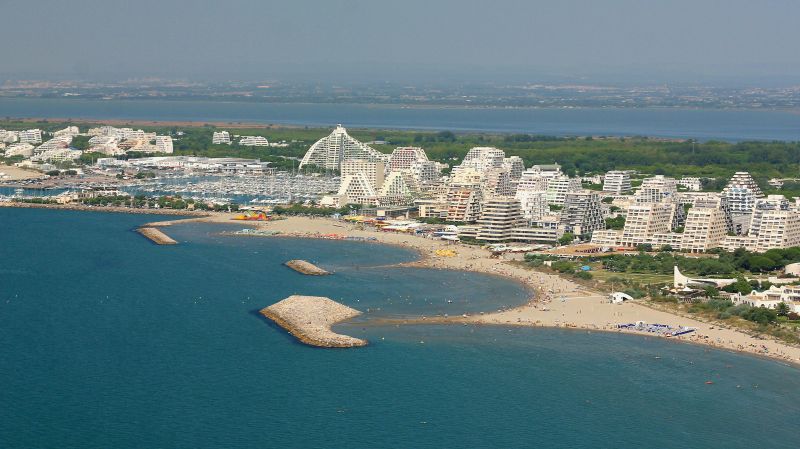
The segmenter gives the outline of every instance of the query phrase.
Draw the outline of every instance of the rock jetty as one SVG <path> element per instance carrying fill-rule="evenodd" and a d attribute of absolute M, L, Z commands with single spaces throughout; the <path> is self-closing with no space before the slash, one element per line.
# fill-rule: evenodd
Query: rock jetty
<path fill-rule="evenodd" d="M 138 232 L 155 243 L 159 245 L 173 245 L 179 243 L 158 229 L 153 227 L 142 227 L 137 229 L 137 233 Z"/>
<path fill-rule="evenodd" d="M 290 260 L 286 262 L 285 261 L 285 265 L 295 270 L 296 271 L 306 275 L 314 275 L 318 276 L 325 275 L 329 275 L 329 272 L 307 261 L 303 260 Z"/>
<path fill-rule="evenodd" d="M 369 343 L 365 340 L 335 333 L 330 328 L 335 324 L 359 316 L 361 312 L 325 297 L 294 295 L 261 310 L 260 313 L 285 329 L 303 343 L 313 346 L 331 348 L 340 348 L 364 346 Z"/>

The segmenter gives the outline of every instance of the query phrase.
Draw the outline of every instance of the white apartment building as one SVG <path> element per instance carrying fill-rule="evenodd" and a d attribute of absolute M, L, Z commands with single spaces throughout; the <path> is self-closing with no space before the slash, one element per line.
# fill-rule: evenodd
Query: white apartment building
<path fill-rule="evenodd" d="M 333 203 L 334 206 L 341 207 L 347 204 L 377 205 L 377 193 L 374 186 L 371 181 L 364 172 L 358 172 L 342 178 L 342 182 Z"/>
<path fill-rule="evenodd" d="M 659 233 L 665 233 L 670 231 L 671 221 L 671 217 L 673 210 L 673 205 L 668 203 L 635 203 L 628 207 L 625 224 L 621 234 L 619 244 L 626 247 L 635 247 L 641 244 L 649 243 L 654 234 Z M 598 238 L 607 238 L 607 235 L 602 235 Z"/>
<path fill-rule="evenodd" d="M 34 150 L 35 153 L 40 153 L 45 151 L 52 150 L 68 148 L 71 142 L 72 138 L 71 136 L 63 136 L 51 139 L 43 143 Z"/>
<path fill-rule="evenodd" d="M 472 222 L 476 221 L 480 218 L 482 197 L 480 185 L 472 184 L 451 184 L 448 188 L 446 197 L 447 211 L 446 216 L 448 221 Z"/>
<path fill-rule="evenodd" d="M 521 177 L 522 174 L 525 169 L 524 165 L 524 161 L 518 156 L 511 156 L 504 159 L 503 164 L 503 168 L 507 170 L 509 173 L 512 181 L 518 181 Z"/>
<path fill-rule="evenodd" d="M 363 174 L 374 190 L 380 189 L 383 184 L 385 177 L 385 164 L 381 161 L 372 161 L 365 159 L 351 159 L 343 162 L 341 166 L 341 177 L 344 183 L 344 178 L 359 174 Z"/>
<path fill-rule="evenodd" d="M 36 162 L 48 162 L 55 163 L 75 160 L 81 157 L 82 151 L 78 150 L 73 150 L 66 148 L 59 148 L 57 149 L 50 149 L 31 157 L 31 161 Z"/>
<path fill-rule="evenodd" d="M 603 192 L 615 195 L 620 195 L 630 193 L 632 188 L 631 183 L 630 171 L 610 171 L 605 174 L 603 185 Z"/>
<path fill-rule="evenodd" d="M 69 137 L 70 139 L 80 134 L 79 128 L 76 126 L 69 126 L 65 128 L 54 132 L 52 137 Z"/>
<path fill-rule="evenodd" d="M 240 147 L 241 146 L 268 147 L 269 143 L 265 137 L 261 136 L 242 136 L 239 142 Z"/>
<path fill-rule="evenodd" d="M 523 172 L 520 177 L 517 189 L 520 190 L 547 191 L 550 179 L 560 178 L 564 176 L 558 164 L 553 164 L 551 165 L 534 165 Z"/>
<path fill-rule="evenodd" d="M 575 235 L 590 234 L 597 230 L 601 230 L 605 229 L 605 222 L 603 218 L 600 195 L 596 192 L 589 190 L 584 190 L 576 192 L 566 193 L 564 207 L 561 211 L 560 216 L 561 227 L 567 232 L 575 233 Z"/>
<path fill-rule="evenodd" d="M 420 162 L 429 162 L 429 160 L 424 149 L 417 147 L 396 147 L 388 158 L 387 171 L 388 172 L 411 169 L 414 164 Z"/>
<path fill-rule="evenodd" d="M 331 134 L 319 140 L 312 145 L 304 156 L 300 164 L 299 169 L 307 165 L 314 165 L 325 169 L 334 170 L 340 170 L 342 162 L 351 159 L 364 159 L 375 162 L 379 161 L 383 162 L 387 160 L 386 156 L 374 149 L 348 135 L 346 129 L 338 124 Z"/>
<path fill-rule="evenodd" d="M 499 242 L 511 240 L 513 233 L 513 229 L 518 228 L 523 221 L 520 209 L 520 205 L 518 200 L 512 197 L 496 197 L 490 198 L 484 202 L 480 218 L 478 222 L 479 229 L 476 239 L 489 242 Z"/>
<path fill-rule="evenodd" d="M 704 252 L 710 249 L 721 247 L 727 233 L 727 229 L 725 213 L 722 209 L 718 208 L 704 207 L 692 207 L 688 212 L 683 237 L 681 241 L 681 249 L 693 252 Z"/>
<path fill-rule="evenodd" d="M 573 192 L 577 192 L 582 190 L 581 182 L 579 178 L 573 178 L 564 175 L 552 178 L 547 181 L 547 198 L 548 204 L 559 206 L 563 206 L 567 194 Z"/>
<path fill-rule="evenodd" d="M 522 214 L 525 219 L 529 221 L 538 219 L 548 214 L 549 214 L 549 206 L 547 202 L 547 196 L 545 191 L 521 190 L 518 189 L 515 196 L 520 202 Z"/>
<path fill-rule="evenodd" d="M 42 131 L 39 129 L 30 129 L 28 130 L 20 131 L 18 135 L 19 142 L 23 143 L 27 143 L 36 145 L 42 143 Z"/>
<path fill-rule="evenodd" d="M 166 153 L 170 154 L 173 153 L 173 139 L 169 136 L 155 136 L 155 143 L 156 151 L 162 153 Z"/>
<path fill-rule="evenodd" d="M 0 129 L 0 142 L 7 143 L 16 143 L 19 139 L 19 133 L 16 131 L 12 131 L 4 130 Z"/>
<path fill-rule="evenodd" d="M 644 179 L 641 186 L 636 192 L 634 196 L 635 201 L 639 203 L 659 203 L 665 200 L 674 198 L 677 192 L 677 182 L 675 179 L 666 177 L 662 175 L 657 175 L 653 177 Z"/>
<path fill-rule="evenodd" d="M 408 169 L 390 173 L 386 178 L 377 193 L 379 205 L 388 206 L 386 205 L 403 206 L 413 204 L 414 200 L 420 196 L 420 192 L 415 180 Z"/>
<path fill-rule="evenodd" d="M 760 225 L 758 234 L 754 236 L 756 240 L 755 250 L 760 252 L 775 248 L 786 248 L 796 246 L 800 246 L 800 215 L 796 211 L 782 210 L 770 210 L 764 212 L 760 218 Z"/>
<path fill-rule="evenodd" d="M 493 147 L 475 147 L 469 150 L 461 164 L 454 168 L 454 172 L 461 169 L 468 168 L 472 168 L 478 171 L 485 171 L 491 168 L 502 168 L 505 160 L 505 155 L 504 151 Z"/>
<path fill-rule="evenodd" d="M 22 156 L 26 158 L 31 157 L 34 153 L 34 146 L 30 144 L 26 143 L 14 143 L 6 147 L 4 155 L 7 157 L 18 156 Z"/>
<path fill-rule="evenodd" d="M 747 214 L 751 213 L 755 204 L 756 200 L 765 197 L 760 188 L 748 172 L 736 172 L 723 190 L 722 195 L 727 199 L 730 209 L 733 214 Z"/>
<path fill-rule="evenodd" d="M 700 177 L 683 177 L 677 181 L 678 185 L 685 188 L 690 191 L 702 191 L 702 183 Z"/>
<path fill-rule="evenodd" d="M 212 144 L 216 145 L 221 144 L 231 145 L 232 144 L 230 133 L 227 131 L 221 131 L 217 132 L 213 132 L 212 139 Z"/>
<path fill-rule="evenodd" d="M 492 168 L 484 171 L 483 187 L 484 191 L 484 196 L 514 196 L 514 191 L 510 172 L 504 168 Z"/>

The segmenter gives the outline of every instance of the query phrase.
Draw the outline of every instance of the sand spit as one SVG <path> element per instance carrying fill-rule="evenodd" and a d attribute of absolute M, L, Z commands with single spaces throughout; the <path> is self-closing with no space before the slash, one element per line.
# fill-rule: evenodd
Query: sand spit
<path fill-rule="evenodd" d="M 331 348 L 341 348 L 363 346 L 367 345 L 368 341 L 344 335 L 338 334 L 331 330 L 331 325 L 359 316 L 361 312 L 325 297 L 294 295 L 263 309 L 259 312 L 285 329 L 303 343 L 312 346 Z"/>
<path fill-rule="evenodd" d="M 153 227 L 142 227 L 137 229 L 137 233 L 138 232 L 155 243 L 159 245 L 174 245 L 179 243 L 158 229 Z"/>
<path fill-rule="evenodd" d="M 303 260 L 296 259 L 294 260 L 290 260 L 284 263 L 288 267 L 300 273 L 307 275 L 311 275 L 318 276 L 327 275 L 331 274 L 331 273 L 307 261 Z"/>

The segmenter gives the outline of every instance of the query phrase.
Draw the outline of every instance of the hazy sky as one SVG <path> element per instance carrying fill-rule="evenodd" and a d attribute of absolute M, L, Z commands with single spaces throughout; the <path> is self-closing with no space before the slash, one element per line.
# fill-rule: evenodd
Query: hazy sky
<path fill-rule="evenodd" d="M 751 80 L 800 80 L 800 0 L 391 0 L 291 0 L 283 1 L 257 0 L 199 1 L 179 0 L 0 0 L 0 74 L 7 76 L 88 77 L 173 76 L 203 79 L 265 79 L 291 76 L 314 80 L 361 78 L 400 80 L 485 79 L 532 80 L 562 78 L 569 80 L 583 79 L 660 81 Z"/>

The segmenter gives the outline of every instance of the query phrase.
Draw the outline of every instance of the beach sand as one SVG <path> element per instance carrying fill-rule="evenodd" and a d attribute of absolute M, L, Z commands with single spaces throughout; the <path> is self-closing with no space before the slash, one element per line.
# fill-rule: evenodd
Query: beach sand
<path fill-rule="evenodd" d="M 0 165 L 0 181 L 15 181 L 33 179 L 45 177 L 43 174 L 35 171 L 23 169 L 15 166 L 4 165 Z"/>

